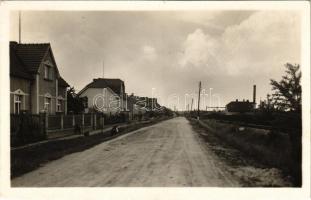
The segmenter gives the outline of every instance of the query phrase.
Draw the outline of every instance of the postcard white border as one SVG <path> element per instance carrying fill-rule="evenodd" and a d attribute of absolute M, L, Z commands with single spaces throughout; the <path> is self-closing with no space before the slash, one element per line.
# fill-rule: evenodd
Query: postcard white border
<path fill-rule="evenodd" d="M 259 199 L 310 199 L 310 194 L 310 101 L 310 4 L 306 1 L 242 1 L 238 2 L 230 1 L 213 1 L 209 2 L 197 1 L 188 2 L 184 1 L 177 2 L 171 1 L 130 1 L 101 1 L 80 1 L 76 2 L 70 1 L 65 2 L 63 1 L 27 1 L 3 2 L 0 2 L 0 70 L 1 84 L 0 91 L 0 110 L 1 116 L 0 125 L 1 131 L 0 156 L 1 160 L 0 171 L 0 185 L 1 189 L 0 198 L 9 199 L 68 199 L 121 199 L 173 199 L 250 199 L 254 200 Z M 98 10 L 139 11 L 182 10 L 296 10 L 301 12 L 302 18 L 302 56 L 302 61 L 301 65 L 302 69 L 303 105 L 303 188 L 297 188 L 204 188 L 190 187 L 180 188 L 167 187 L 159 188 L 82 188 L 78 187 L 70 188 L 10 188 L 10 175 L 9 122 L 9 97 L 9 76 L 9 27 L 9 12 L 13 10 L 42 10 L 87 11 Z"/>

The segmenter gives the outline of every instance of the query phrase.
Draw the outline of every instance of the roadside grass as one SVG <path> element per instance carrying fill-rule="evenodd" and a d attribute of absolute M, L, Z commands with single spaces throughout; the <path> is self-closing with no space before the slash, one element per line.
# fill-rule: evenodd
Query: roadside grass
<path fill-rule="evenodd" d="M 132 131 L 148 126 L 158 123 L 165 120 L 170 118 L 162 118 L 156 120 L 143 123 L 134 124 L 127 127 L 123 127 L 119 128 L 119 133 L 112 136 L 111 135 L 110 131 L 84 137 L 80 137 L 64 140 L 57 140 L 37 145 L 26 147 L 28 148 L 17 149 L 11 150 L 11 178 L 14 178 L 36 169 L 51 161 L 58 159 L 68 154 L 79 152 L 83 151 L 101 143 Z"/>
<path fill-rule="evenodd" d="M 263 130 L 244 128 L 244 130 L 239 130 L 238 126 L 221 124 L 212 120 L 204 121 L 204 125 L 193 119 L 189 119 L 190 123 L 196 132 L 199 132 L 201 137 L 205 140 L 214 153 L 219 156 L 219 158 L 233 168 L 232 173 L 238 176 L 244 186 L 267 187 L 285 187 L 292 186 L 293 181 L 291 176 L 289 176 L 290 172 L 289 166 L 291 165 L 290 154 L 288 147 L 289 140 L 285 134 L 277 133 L 272 133 Z M 280 177 L 285 180 L 280 180 Z M 274 177 L 275 180 L 270 179 Z"/>
<path fill-rule="evenodd" d="M 222 124 L 214 121 L 203 121 L 214 129 L 213 133 L 220 137 L 227 142 L 251 156 L 265 164 L 272 167 L 276 167 L 283 168 L 287 173 L 289 169 L 285 166 L 290 166 L 291 161 L 290 158 L 291 147 L 288 135 L 277 132 L 266 131 L 258 129 L 242 127 L 245 129 L 243 130 L 239 130 L 239 126 Z"/>

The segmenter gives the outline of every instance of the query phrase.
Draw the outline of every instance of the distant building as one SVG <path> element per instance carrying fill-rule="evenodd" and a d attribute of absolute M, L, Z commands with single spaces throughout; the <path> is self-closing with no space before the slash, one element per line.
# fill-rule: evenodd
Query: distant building
<path fill-rule="evenodd" d="M 160 111 L 158 110 L 162 107 L 158 104 L 157 99 L 158 98 L 152 98 L 146 97 L 134 96 L 134 94 L 132 94 L 127 97 L 127 103 L 130 116 L 134 116 L 138 114 L 144 114 L 149 111 Z"/>
<path fill-rule="evenodd" d="M 138 105 L 148 111 L 153 111 L 160 108 L 161 106 L 158 104 L 157 99 L 158 98 L 152 98 L 146 97 L 134 96 L 133 94 L 130 96 L 128 96 L 128 99 L 134 99 L 135 104 Z"/>
<path fill-rule="evenodd" d="M 245 101 L 240 101 L 236 100 L 231 102 L 226 105 L 226 110 L 229 112 L 236 112 L 240 113 L 251 112 L 254 110 L 255 106 L 256 105 L 252 102 L 247 101 L 249 100 Z"/>
<path fill-rule="evenodd" d="M 78 94 L 79 97 L 87 97 L 87 102 L 85 106 L 87 107 L 89 111 L 95 110 L 103 112 L 107 114 L 114 114 L 123 111 L 127 110 L 126 100 L 125 86 L 123 81 L 119 79 L 115 79 L 97 78 L 98 79 L 93 79 L 93 81 L 85 86 Z"/>
<path fill-rule="evenodd" d="M 11 113 L 18 114 L 22 112 L 37 114 L 41 112 L 45 112 L 50 114 L 61 113 L 67 114 L 67 87 L 69 87 L 68 83 L 61 77 L 49 43 L 33 44 L 20 44 L 16 42 L 10 42 L 10 107 Z"/>
<path fill-rule="evenodd" d="M 253 88 L 253 102 L 251 102 L 248 100 L 238 101 L 238 99 L 235 100 L 237 101 L 232 101 L 226 105 L 226 110 L 229 112 L 235 112 L 240 113 L 251 112 L 255 110 L 256 106 L 256 85 L 254 85 Z"/>
<path fill-rule="evenodd" d="M 146 113 L 146 109 L 140 102 L 140 101 L 139 97 L 135 96 L 132 94 L 127 97 L 127 103 L 130 116 L 132 118 L 136 115 L 142 114 Z"/>

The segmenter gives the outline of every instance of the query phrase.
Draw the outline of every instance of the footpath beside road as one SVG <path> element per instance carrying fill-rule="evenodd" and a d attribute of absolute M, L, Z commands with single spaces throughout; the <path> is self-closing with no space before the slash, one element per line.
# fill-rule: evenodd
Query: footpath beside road
<path fill-rule="evenodd" d="M 11 177 L 16 177 L 29 172 L 40 167 L 41 166 L 46 163 L 60 158 L 68 154 L 85 150 L 106 141 L 113 139 L 129 132 L 135 130 L 158 123 L 169 118 L 165 117 L 164 118 L 160 118 L 146 121 L 118 124 L 119 133 L 111 135 L 111 130 L 113 125 L 107 126 L 103 129 L 90 132 L 89 136 L 85 136 L 81 134 L 77 135 L 72 135 L 65 137 L 51 139 L 35 143 L 30 144 L 15 148 L 11 148 Z"/>
<path fill-rule="evenodd" d="M 76 134 L 72 132 L 73 133 L 65 135 L 61 137 L 55 137 L 40 141 L 24 145 L 16 147 L 11 147 L 11 150 L 17 150 L 34 147 L 35 146 L 42 145 L 47 143 L 65 140 L 69 140 L 81 137 L 85 137 L 84 134 Z M 149 120 L 146 121 L 144 121 L 138 122 L 140 121 L 135 121 L 131 123 L 122 123 L 107 125 L 100 129 L 89 131 L 89 135 L 104 134 L 109 134 L 113 126 L 117 126 L 120 128 L 125 128 L 133 126 L 139 124 L 144 124 L 152 122 Z"/>

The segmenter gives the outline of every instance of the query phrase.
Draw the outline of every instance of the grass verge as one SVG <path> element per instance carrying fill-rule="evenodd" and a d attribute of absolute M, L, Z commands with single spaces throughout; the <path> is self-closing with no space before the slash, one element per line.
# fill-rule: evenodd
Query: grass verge
<path fill-rule="evenodd" d="M 245 186 L 275 187 L 294 186 L 299 187 L 301 186 L 296 184 L 293 176 L 291 176 L 290 169 L 292 165 L 290 144 L 288 136 L 286 134 L 278 133 L 272 133 L 267 131 L 249 128 L 238 129 L 241 127 L 232 125 L 224 124 L 211 120 L 205 121 L 201 123 L 193 119 L 189 119 L 191 124 L 195 130 L 201 134 L 205 141 L 209 144 L 211 148 L 221 159 L 232 167 L 238 169 L 234 171 L 235 174 L 244 173 L 241 179 Z M 264 176 L 274 176 L 275 180 L 272 179 Z M 282 177 L 285 181 L 280 180 Z M 280 171 L 280 175 L 276 174 Z M 249 173 L 249 175 L 245 175 L 245 173 Z M 258 174 L 259 171 L 262 174 Z"/>

